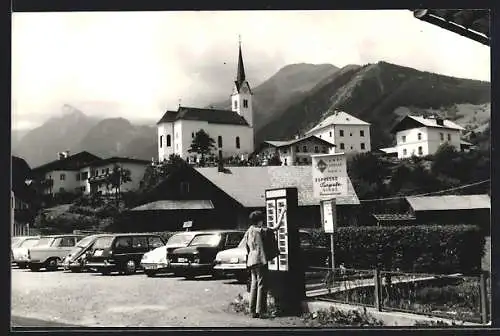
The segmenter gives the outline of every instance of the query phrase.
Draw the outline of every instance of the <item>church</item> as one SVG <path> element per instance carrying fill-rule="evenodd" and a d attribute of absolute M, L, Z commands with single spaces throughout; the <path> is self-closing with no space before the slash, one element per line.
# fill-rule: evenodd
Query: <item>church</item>
<path fill-rule="evenodd" d="M 215 141 L 214 155 L 223 157 L 238 156 L 247 156 L 254 152 L 254 121 L 252 101 L 252 91 L 246 78 L 240 42 L 239 49 L 239 55 L 236 79 L 231 97 L 231 110 L 179 106 L 177 111 L 166 111 L 157 124 L 158 134 L 158 157 L 159 161 L 167 160 L 171 154 L 176 154 L 188 161 L 195 159 L 197 155 L 188 151 L 197 132 L 202 129 Z"/>

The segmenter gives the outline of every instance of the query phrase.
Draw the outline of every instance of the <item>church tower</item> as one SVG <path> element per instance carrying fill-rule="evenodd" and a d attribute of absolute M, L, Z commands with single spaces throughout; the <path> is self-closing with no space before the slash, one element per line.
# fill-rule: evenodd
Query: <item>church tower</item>
<path fill-rule="evenodd" d="M 239 42 L 239 53 L 237 73 L 236 79 L 232 95 L 231 96 L 232 111 L 236 112 L 240 115 L 244 117 L 248 124 L 252 127 L 254 126 L 252 99 L 253 94 L 250 87 L 249 83 L 246 79 L 243 61 L 241 46 L 241 39 Z"/>

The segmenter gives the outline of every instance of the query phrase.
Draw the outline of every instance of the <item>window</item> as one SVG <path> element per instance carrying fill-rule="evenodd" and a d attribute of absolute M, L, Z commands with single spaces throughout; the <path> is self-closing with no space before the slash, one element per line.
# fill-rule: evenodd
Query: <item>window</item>
<path fill-rule="evenodd" d="M 192 137 L 193 139 L 195 135 L 193 131 L 191 135 L 192 135 Z"/>
<path fill-rule="evenodd" d="M 138 237 L 133 237 L 132 242 L 132 247 L 135 248 L 147 248 L 148 246 L 148 244 L 147 237 L 146 237 L 136 236 Z"/>
<path fill-rule="evenodd" d="M 407 149 L 403 149 L 403 156 L 406 156 L 407 154 Z"/>
<path fill-rule="evenodd" d="M 303 149 L 303 152 L 307 152 L 308 151 L 307 146 L 304 145 L 302 149 Z"/>
<path fill-rule="evenodd" d="M 104 174 L 106 173 L 106 170 L 104 169 L 102 169 L 101 173 Z"/>
<path fill-rule="evenodd" d="M 110 170 L 109 172 L 109 168 L 106 168 L 106 174 L 109 174 Z"/>
<path fill-rule="evenodd" d="M 166 140 L 166 146 L 169 147 L 171 146 L 171 135 L 167 135 Z"/>
<path fill-rule="evenodd" d="M 159 247 L 164 246 L 164 245 L 162 241 L 159 237 L 155 237 L 153 236 L 148 238 L 149 247 L 154 249 Z"/>
<path fill-rule="evenodd" d="M 443 141 L 444 139 L 444 133 L 440 133 L 440 140 Z"/>
<path fill-rule="evenodd" d="M 447 134 L 447 140 L 450 141 L 451 141 L 451 134 Z"/>
<path fill-rule="evenodd" d="M 296 152 L 299 153 L 300 151 L 300 146 L 296 146 Z"/>
<path fill-rule="evenodd" d="M 351 138 L 352 137 L 352 133 L 350 133 Z"/>
<path fill-rule="evenodd" d="M 332 136 L 332 132 L 330 130 L 329 135 L 331 138 Z"/>
<path fill-rule="evenodd" d="M 303 158 L 303 162 L 306 163 L 308 163 L 308 159 L 307 158 Z"/>
<path fill-rule="evenodd" d="M 345 149 L 345 147 L 344 143 L 340 143 L 340 149 Z"/>
<path fill-rule="evenodd" d="M 364 137 L 364 130 L 360 130 L 360 136 L 363 137 Z"/>
<path fill-rule="evenodd" d="M 181 182 L 180 185 L 180 191 L 182 195 L 185 195 L 189 193 L 189 182 Z"/>
<path fill-rule="evenodd" d="M 319 135 L 319 138 L 322 138 L 322 135 Z"/>
<path fill-rule="evenodd" d="M 320 147 L 316 146 L 315 145 L 314 150 L 315 153 L 319 153 L 319 148 Z"/>
<path fill-rule="evenodd" d="M 240 139 L 237 135 L 236 140 L 236 148 L 239 149 L 240 147 Z"/>
<path fill-rule="evenodd" d="M 77 173 L 76 176 L 76 180 L 79 181 L 80 181 L 80 173 Z"/>
<path fill-rule="evenodd" d="M 422 155 L 423 153 L 422 146 L 419 146 L 418 149 L 418 155 Z"/>
<path fill-rule="evenodd" d="M 287 166 L 287 158 L 284 158 L 284 165 Z"/>
<path fill-rule="evenodd" d="M 361 149 L 364 150 L 365 150 L 365 143 L 361 143 Z"/>
<path fill-rule="evenodd" d="M 225 246 L 228 248 L 233 248 L 237 246 L 242 239 L 243 238 L 243 234 L 237 233 L 228 233 L 227 235 L 226 242 Z"/>
<path fill-rule="evenodd" d="M 283 148 L 282 150 L 283 154 L 288 154 L 288 152 L 287 148 Z"/>
<path fill-rule="evenodd" d="M 418 140 L 421 140 L 422 139 L 422 135 L 423 134 L 419 133 L 418 133 L 417 137 L 418 135 Z"/>
<path fill-rule="evenodd" d="M 160 146 L 158 147 L 162 148 L 163 140 L 163 135 L 161 135 L 159 140 L 159 144 Z"/>
<path fill-rule="evenodd" d="M 88 172 L 83 172 L 82 174 L 82 178 L 80 179 L 84 180 L 87 180 L 88 178 Z"/>
<path fill-rule="evenodd" d="M 222 136 L 218 136 L 218 147 L 221 148 L 222 148 L 223 144 L 222 140 Z"/>
<path fill-rule="evenodd" d="M 243 106 L 244 108 L 248 108 L 248 101 L 249 100 L 245 99 L 243 101 Z"/>
<path fill-rule="evenodd" d="M 116 239 L 115 246 L 118 249 L 127 249 L 131 247 L 132 245 L 132 237 L 119 237 Z"/>
<path fill-rule="evenodd" d="M 322 153 L 327 153 L 327 148 L 326 147 L 322 147 Z"/>
<path fill-rule="evenodd" d="M 63 247 L 71 247 L 75 246 L 75 239 L 72 237 L 63 237 L 61 240 L 60 245 L 58 246 Z"/>
<path fill-rule="evenodd" d="M 238 103 L 236 99 L 234 102 L 234 109 L 237 109 L 238 107 Z"/>
<path fill-rule="evenodd" d="M 59 191 L 61 193 L 65 191 L 65 188 L 61 187 L 60 186 Z"/>
<path fill-rule="evenodd" d="M 350 149 L 353 150 L 353 146 L 350 146 Z"/>
<path fill-rule="evenodd" d="M 65 174 L 63 173 L 61 174 L 60 175 L 60 180 L 63 181 L 65 180 Z"/>
<path fill-rule="evenodd" d="M 339 134 L 342 138 L 344 135 L 344 130 L 339 130 Z"/>
<path fill-rule="evenodd" d="M 406 142 L 406 137 L 404 134 L 402 137 L 402 142 Z"/>

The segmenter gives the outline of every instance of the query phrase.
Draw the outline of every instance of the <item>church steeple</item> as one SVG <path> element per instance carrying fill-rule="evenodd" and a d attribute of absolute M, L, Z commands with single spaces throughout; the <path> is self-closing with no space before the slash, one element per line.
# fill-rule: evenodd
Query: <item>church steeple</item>
<path fill-rule="evenodd" d="M 238 89 L 239 89 L 246 79 L 245 73 L 243 60 L 241 46 L 241 35 L 239 38 L 239 55 L 238 62 L 237 75 L 236 82 Z"/>

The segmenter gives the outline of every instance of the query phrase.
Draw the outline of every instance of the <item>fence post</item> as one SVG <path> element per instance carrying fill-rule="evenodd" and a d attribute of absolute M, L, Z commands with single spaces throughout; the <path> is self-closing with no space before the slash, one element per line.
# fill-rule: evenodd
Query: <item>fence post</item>
<path fill-rule="evenodd" d="M 481 319 L 483 324 L 487 324 L 489 322 L 488 315 L 488 307 L 487 286 L 487 282 L 486 284 L 487 276 L 487 272 L 483 270 L 480 274 L 480 292 L 481 314 Z"/>
<path fill-rule="evenodd" d="M 381 292 L 380 273 L 379 269 L 375 269 L 374 272 L 374 301 L 375 307 L 378 311 L 382 311 L 382 307 L 381 302 L 382 304 Z"/>

